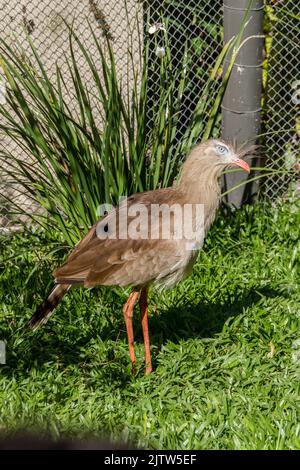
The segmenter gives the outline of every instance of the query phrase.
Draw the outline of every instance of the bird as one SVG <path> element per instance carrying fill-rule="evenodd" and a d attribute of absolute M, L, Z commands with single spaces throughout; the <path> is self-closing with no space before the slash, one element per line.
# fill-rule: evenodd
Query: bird
<path fill-rule="evenodd" d="M 145 354 L 145 373 L 150 374 L 153 370 L 151 356 L 148 321 L 148 291 L 151 286 L 162 288 L 170 288 L 182 280 L 190 273 L 204 242 L 205 237 L 216 216 L 221 200 L 220 178 L 223 171 L 230 167 L 236 167 L 249 173 L 251 167 L 241 158 L 249 153 L 247 149 L 235 149 L 231 144 L 219 139 L 210 139 L 194 146 L 188 154 L 177 177 L 172 186 L 134 194 L 122 200 L 120 204 L 101 218 L 90 229 L 84 238 L 77 244 L 64 263 L 53 272 L 55 283 L 49 295 L 37 309 L 27 324 L 29 328 L 34 330 L 47 321 L 54 310 L 71 287 L 119 286 L 130 287 L 130 293 L 123 308 L 130 358 L 133 374 L 136 370 L 136 360 L 134 346 L 133 315 L 135 303 L 139 302 Z M 185 230 L 184 224 L 190 226 L 189 230 Z M 197 216 L 197 207 L 201 208 Z M 185 212 L 189 215 L 184 218 Z"/>

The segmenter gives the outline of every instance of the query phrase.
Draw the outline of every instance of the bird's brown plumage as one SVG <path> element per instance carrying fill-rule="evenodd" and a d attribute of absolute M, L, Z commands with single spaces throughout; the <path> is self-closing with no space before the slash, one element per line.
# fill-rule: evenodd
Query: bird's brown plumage
<path fill-rule="evenodd" d="M 160 283 L 169 279 L 179 271 L 184 275 L 184 270 L 189 260 L 191 253 L 186 253 L 184 241 L 172 239 L 163 239 L 160 232 L 160 239 L 142 238 L 134 239 L 130 238 L 122 239 L 118 237 L 114 239 L 99 239 L 96 232 L 97 224 L 95 224 L 84 239 L 75 249 L 65 264 L 54 272 L 57 283 L 78 283 L 88 287 L 96 285 L 119 285 L 123 286 L 130 285 L 135 286 L 146 285 L 156 281 Z M 159 213 L 159 218 L 151 222 L 151 205 L 156 204 L 167 204 L 171 206 L 185 200 L 180 188 L 174 187 L 173 188 L 161 189 L 137 194 L 127 199 L 128 206 L 122 205 L 116 209 L 116 213 L 111 213 L 102 219 L 101 224 L 110 227 L 110 222 L 113 216 L 117 216 L 116 234 L 120 233 L 118 221 L 124 208 L 125 212 L 135 204 L 141 204 L 147 210 L 148 216 L 149 238 L 151 229 L 156 223 L 161 228 L 162 218 L 162 212 Z M 171 213 L 171 237 L 174 236 L 174 221 L 172 226 L 173 213 Z M 136 217 L 128 215 L 128 226 Z M 207 226 L 211 222 L 209 213 L 207 219 Z M 217 208 L 218 200 L 214 203 Z"/>
<path fill-rule="evenodd" d="M 125 285 L 139 286 L 157 282 L 169 286 L 184 277 L 197 253 L 186 250 L 185 240 L 141 239 L 98 239 L 96 231 L 97 225 L 96 223 L 71 254 L 65 264 L 53 273 L 58 283 L 82 284 L 86 287 L 97 285 Z M 120 212 L 136 204 L 142 204 L 148 211 L 148 228 L 154 224 L 161 226 L 162 213 L 157 220 L 150 220 L 150 209 L 153 204 L 167 204 L 171 206 L 175 204 L 204 204 L 204 227 L 206 233 L 215 217 L 220 199 L 220 190 L 218 181 L 219 167 L 212 166 L 210 153 L 204 158 L 202 153 L 198 159 L 199 147 L 196 147 L 190 154 L 183 167 L 183 171 L 179 182 L 172 187 L 132 195 L 126 200 L 127 208 L 123 203 L 116 209 L 116 213 L 111 213 L 102 219 L 101 224 L 109 226 L 111 218 L 116 215 L 117 223 L 116 231 L 118 234 L 118 223 Z M 128 224 L 135 218 L 128 216 Z M 202 144 L 202 149 L 206 148 L 208 144 Z"/>
<path fill-rule="evenodd" d="M 204 208 L 203 226 L 197 228 L 206 233 L 214 220 L 220 201 L 219 175 L 225 167 L 234 164 L 248 170 L 247 164 L 237 155 L 231 146 L 226 145 L 221 141 L 211 140 L 197 146 L 191 151 L 184 164 L 180 178 L 172 187 L 134 194 L 92 227 L 86 236 L 74 249 L 65 263 L 53 273 L 57 284 L 63 286 L 58 292 L 62 297 L 73 284 L 88 287 L 99 285 L 134 286 L 135 292 L 142 291 L 144 313 L 147 312 L 146 287 L 151 284 L 160 284 L 168 288 L 182 279 L 190 270 L 203 243 L 203 239 L 195 241 L 192 237 L 190 241 L 196 249 L 186 250 L 187 239 L 177 239 L 175 235 L 178 228 L 172 212 L 170 218 L 170 235 L 167 240 L 163 238 L 160 229 L 162 221 L 162 213 L 158 212 L 156 219 L 151 216 L 151 207 L 156 204 L 172 206 L 176 204 L 182 207 L 186 204 L 201 204 Z M 126 212 L 127 220 L 126 230 L 137 215 L 129 215 L 130 209 L 136 205 L 144 206 L 147 214 L 148 237 L 144 234 L 133 238 L 128 234 L 119 236 L 119 221 Z M 51 306 L 56 307 L 58 298 L 54 290 L 30 320 L 30 326 L 35 327 L 49 317 Z M 98 238 L 99 228 L 109 235 L 111 227 L 115 227 L 116 238 Z M 159 236 L 156 240 L 148 236 L 153 228 L 158 229 Z M 131 310 L 136 300 L 135 293 L 129 304 Z M 224 157 L 219 153 L 222 146 L 227 149 Z M 128 310 L 128 304 L 124 312 L 126 322 Z M 116 226 L 112 223 L 116 216 Z M 46 312 L 43 318 L 43 308 Z"/>

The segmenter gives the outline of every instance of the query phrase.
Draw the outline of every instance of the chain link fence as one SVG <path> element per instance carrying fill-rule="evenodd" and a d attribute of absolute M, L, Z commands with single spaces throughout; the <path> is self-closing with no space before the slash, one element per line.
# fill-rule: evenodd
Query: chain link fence
<path fill-rule="evenodd" d="M 116 64 L 120 81 L 130 81 L 132 71 L 128 65 L 130 60 L 128 52 L 129 48 L 138 62 L 138 52 L 140 40 L 136 26 L 137 19 L 143 25 L 143 18 L 140 4 L 135 0 L 129 0 L 109 3 L 103 0 L 41 0 L 24 1 L 13 0 L 9 2 L 0 0 L 0 20 L 1 30 L 0 37 L 9 45 L 21 51 L 26 61 L 30 61 L 33 55 L 27 36 L 28 35 L 41 59 L 50 80 L 55 84 L 56 76 L 56 67 L 59 67 L 67 85 L 65 89 L 65 102 L 71 109 L 76 107 L 75 95 L 68 65 L 71 59 L 69 36 L 69 25 L 73 29 L 92 55 L 99 57 L 92 32 L 99 38 L 107 36 L 112 42 L 115 52 Z M 6 180 L 4 167 L 0 169 L 0 228 L 9 230 L 18 229 L 18 216 L 13 215 L 13 210 L 6 198 L 1 198 L 1 192 L 17 205 L 28 208 L 28 212 L 37 210 L 31 200 L 24 196 L 24 192 L 16 182 Z M 94 99 L 94 106 L 97 102 L 95 84 L 91 72 L 82 54 L 80 55 L 78 46 L 74 42 L 73 46 L 77 64 Z M 0 134 L 0 151 L 4 148 L 24 159 L 29 157 L 6 135 Z M 5 105 L 5 78 L 0 64 L 0 105 Z M 99 118 L 97 125 L 101 128 L 101 117 L 99 112 Z M 101 64 L 99 59 L 98 64 L 101 70 Z"/>
<path fill-rule="evenodd" d="M 300 179 L 297 175 L 300 158 L 300 116 L 299 112 L 300 106 L 300 3 L 292 0 L 268 1 L 265 14 L 266 35 L 266 49 L 267 53 L 265 77 L 265 98 L 262 135 L 262 141 L 267 167 L 276 170 L 276 174 L 265 181 L 263 187 L 266 196 L 272 200 L 278 197 L 300 196 Z M 284 171 L 295 170 L 294 176 L 288 176 Z"/>
<path fill-rule="evenodd" d="M 117 65 L 121 81 L 128 72 L 128 46 L 137 57 L 142 34 L 163 22 L 167 24 L 171 51 L 175 66 L 181 63 L 184 51 L 184 44 L 189 38 L 189 52 L 193 64 L 190 77 L 190 84 L 185 93 L 178 139 L 184 133 L 185 127 L 194 110 L 201 91 L 208 78 L 217 57 L 222 47 L 223 37 L 222 17 L 223 13 L 223 0 L 184 0 L 142 1 L 134 0 L 105 2 L 104 0 L 36 0 L 26 1 L 12 0 L 8 2 L 0 0 L 0 15 L 1 37 L 11 44 L 20 43 L 29 55 L 29 49 L 25 32 L 31 37 L 50 76 L 55 76 L 56 64 L 68 75 L 66 59 L 69 55 L 68 30 L 66 23 L 71 24 L 76 32 L 92 52 L 96 52 L 89 24 L 97 36 L 108 35 L 112 42 L 116 55 Z M 299 115 L 300 89 L 299 75 L 300 43 L 300 5 L 292 0 L 279 1 L 269 0 L 266 4 L 266 59 L 267 67 L 264 72 L 264 106 L 262 146 L 266 157 L 266 165 L 273 169 L 282 167 L 289 169 L 299 161 L 299 147 L 300 125 Z M 292 183 L 296 188 L 299 181 L 296 177 L 292 180 L 283 174 L 277 173 L 276 176 L 266 179 L 263 186 L 263 191 L 269 198 L 273 199 L 286 194 Z M 0 200 L 2 218 L 0 223 L 1 227 L 9 225 L 9 208 Z M 11 152 L 21 152 L 8 137 L 1 135 L 0 146 L 10 147 Z M 0 106 L 5 105 L 5 85 L 2 74 L 0 82 Z M 79 59 L 78 66 L 82 70 L 87 84 L 91 78 L 84 62 Z M 8 194 L 18 190 L 4 181 L 0 174 L 0 184 Z M 139 32 L 135 31 L 134 25 L 138 18 L 142 26 Z M 69 104 L 72 105 L 72 93 L 69 92 Z M 156 80 L 155 73 L 150 79 Z"/>
<path fill-rule="evenodd" d="M 145 20 L 145 28 L 149 31 L 162 21 L 167 27 L 171 57 L 174 69 L 182 67 L 185 45 L 188 44 L 189 65 L 189 84 L 184 93 L 179 127 L 176 138 L 181 138 L 192 115 L 205 85 L 209 78 L 223 45 L 223 30 L 222 19 L 223 13 L 222 0 L 211 2 L 204 0 L 167 0 L 163 2 L 153 1 L 144 2 Z M 156 70 L 150 80 L 159 80 L 159 69 Z M 221 81 L 221 72 L 218 80 Z"/>

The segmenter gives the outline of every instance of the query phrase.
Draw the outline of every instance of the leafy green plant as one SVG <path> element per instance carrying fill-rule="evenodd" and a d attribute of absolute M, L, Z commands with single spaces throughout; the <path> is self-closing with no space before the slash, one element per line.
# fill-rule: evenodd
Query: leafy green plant
<path fill-rule="evenodd" d="M 245 21 L 241 33 L 224 46 L 216 62 L 183 137 L 179 143 L 175 140 L 184 89 L 188 86 L 188 71 L 190 64 L 187 44 L 181 67 L 175 70 L 172 62 L 167 28 L 161 33 L 164 49 L 163 58 L 149 53 L 149 36 L 140 47 L 140 59 L 137 67 L 131 48 L 129 54 L 132 79 L 124 92 L 118 76 L 115 53 L 109 36 L 99 40 L 91 29 L 97 52 L 96 59 L 89 51 L 70 27 L 69 34 L 69 58 L 66 59 L 74 93 L 73 100 L 76 105 L 71 107 L 66 98 L 69 86 L 61 68 L 57 66 L 55 80 L 49 78 L 41 58 L 28 36 L 32 58 L 28 59 L 20 47 L 13 47 L 1 40 L 0 49 L 1 66 L 7 81 L 7 104 L 0 108 L 1 121 L 0 130 L 10 137 L 18 146 L 20 153 L 1 149 L 0 160 L 10 162 L 5 171 L 9 183 L 18 184 L 19 190 L 45 210 L 26 214 L 49 231 L 58 229 L 67 243 L 73 246 L 100 215 L 96 212 L 101 203 L 117 203 L 119 196 L 170 185 L 178 170 L 182 158 L 195 142 L 201 138 L 209 138 L 213 133 L 216 125 L 222 98 L 241 39 Z M 86 84 L 78 64 L 78 51 L 85 60 L 93 78 L 93 86 Z M 149 71 L 153 66 L 159 70 L 159 79 L 154 90 L 150 87 L 155 99 L 149 99 L 148 79 Z M 225 59 L 232 51 L 230 63 L 223 80 L 219 80 L 219 71 Z M 13 200 L 14 213 L 25 212 Z M 147 116 L 152 116 L 150 127 Z"/>

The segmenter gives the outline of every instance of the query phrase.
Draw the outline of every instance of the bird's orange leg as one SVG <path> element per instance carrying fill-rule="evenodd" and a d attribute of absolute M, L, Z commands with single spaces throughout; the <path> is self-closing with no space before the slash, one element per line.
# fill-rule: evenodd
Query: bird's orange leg
<path fill-rule="evenodd" d="M 136 362 L 134 350 L 134 340 L 133 327 L 132 323 L 134 306 L 137 300 L 139 295 L 139 291 L 133 290 L 129 296 L 127 301 L 123 307 L 123 311 L 126 327 L 128 342 L 130 358 L 132 365 L 132 372 L 135 373 L 135 366 Z"/>
<path fill-rule="evenodd" d="M 148 324 L 148 311 L 147 292 L 147 288 L 142 288 L 139 301 L 140 305 L 142 320 L 142 326 L 144 341 L 145 352 L 146 374 L 150 374 L 152 371 L 152 365 L 150 347 L 149 333 Z"/>

